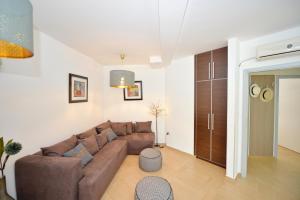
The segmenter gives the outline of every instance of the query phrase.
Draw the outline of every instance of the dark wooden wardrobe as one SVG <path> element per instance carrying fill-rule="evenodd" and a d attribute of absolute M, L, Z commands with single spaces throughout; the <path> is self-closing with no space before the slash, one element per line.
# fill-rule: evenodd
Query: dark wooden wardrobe
<path fill-rule="evenodd" d="M 195 55 L 195 154 L 197 158 L 203 159 L 223 167 L 226 167 L 226 151 L 227 129 L 227 55 L 227 47 L 222 48 Z"/>

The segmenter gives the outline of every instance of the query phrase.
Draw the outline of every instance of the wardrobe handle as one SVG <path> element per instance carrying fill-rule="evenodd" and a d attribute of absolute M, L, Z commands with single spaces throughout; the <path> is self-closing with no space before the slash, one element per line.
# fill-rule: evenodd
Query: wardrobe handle
<path fill-rule="evenodd" d="M 212 119 L 212 130 L 214 130 L 214 115 L 213 113 L 211 117 L 212 117 L 211 121 Z"/>
<path fill-rule="evenodd" d="M 210 114 L 208 112 L 208 130 L 210 130 Z"/>
<path fill-rule="evenodd" d="M 211 77 L 211 63 L 209 61 L 209 67 L 208 78 L 210 81 Z"/>
<path fill-rule="evenodd" d="M 215 77 L 215 69 L 214 71 L 215 67 L 215 63 L 213 61 L 212 68 L 212 79 L 216 78 Z"/>

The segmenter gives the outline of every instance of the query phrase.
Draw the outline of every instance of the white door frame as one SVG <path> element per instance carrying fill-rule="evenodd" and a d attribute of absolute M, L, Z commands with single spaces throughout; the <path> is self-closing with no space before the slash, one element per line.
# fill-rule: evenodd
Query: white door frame
<path fill-rule="evenodd" d="M 297 62 L 288 62 L 290 63 L 268 65 L 268 64 L 264 65 L 262 64 L 259 66 L 251 66 L 243 67 L 243 65 L 240 69 L 240 85 L 241 83 L 240 90 L 241 88 L 239 99 L 240 97 L 239 106 L 241 123 L 239 125 L 239 134 L 241 137 L 241 146 L 240 144 L 241 152 L 241 173 L 242 177 L 246 177 L 247 173 L 248 156 L 249 136 L 249 99 L 248 101 L 249 94 L 248 90 L 249 86 L 249 74 L 253 72 L 257 72 L 283 69 L 294 68 L 300 67 L 300 61 L 295 61 Z"/>

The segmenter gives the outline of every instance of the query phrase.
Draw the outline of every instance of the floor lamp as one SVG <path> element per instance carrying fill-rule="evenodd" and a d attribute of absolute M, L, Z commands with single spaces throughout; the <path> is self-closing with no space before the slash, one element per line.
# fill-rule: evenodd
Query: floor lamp
<path fill-rule="evenodd" d="M 164 109 L 161 108 L 159 103 L 155 104 L 154 102 L 150 107 L 151 114 L 155 116 L 155 120 L 156 124 L 155 122 L 156 128 L 155 144 L 154 146 L 158 147 L 163 148 L 163 145 L 159 145 L 158 142 L 158 118 L 164 110 Z"/>

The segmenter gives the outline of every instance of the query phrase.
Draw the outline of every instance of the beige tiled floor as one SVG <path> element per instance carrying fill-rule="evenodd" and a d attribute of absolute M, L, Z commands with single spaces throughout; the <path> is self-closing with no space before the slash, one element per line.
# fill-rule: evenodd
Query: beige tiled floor
<path fill-rule="evenodd" d="M 247 178 L 239 178 L 235 181 L 225 177 L 225 169 L 219 167 L 198 159 L 192 156 L 170 148 L 161 149 L 163 156 L 163 166 L 160 171 L 152 173 L 146 173 L 139 169 L 138 164 L 138 156 L 127 156 L 121 167 L 103 196 L 102 200 L 130 200 L 134 199 L 134 190 L 137 182 L 145 176 L 151 175 L 164 177 L 169 181 L 173 189 L 175 200 L 200 200 L 204 199 L 227 200 L 227 199 L 234 200 L 260 200 L 300 200 L 300 154 L 291 151 L 283 148 L 279 148 L 279 159 L 269 158 L 253 157 L 249 158 L 249 166 Z"/>

